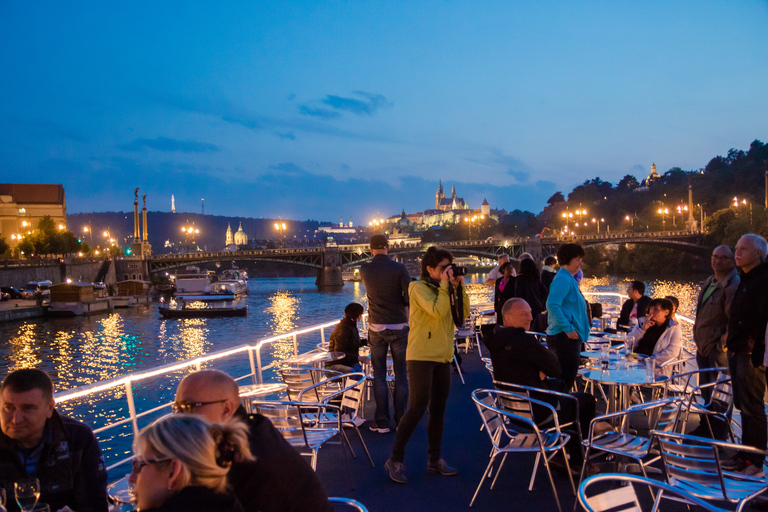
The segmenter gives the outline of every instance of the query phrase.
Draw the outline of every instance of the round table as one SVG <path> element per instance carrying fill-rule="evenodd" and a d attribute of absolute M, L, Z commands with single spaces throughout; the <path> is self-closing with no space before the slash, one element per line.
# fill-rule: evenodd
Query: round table
<path fill-rule="evenodd" d="M 344 358 L 346 354 L 343 352 L 333 351 L 335 352 L 321 351 L 311 351 L 306 353 L 287 358 L 281 361 L 281 363 L 295 366 L 310 365 L 318 367 L 323 363 L 339 360 Z"/>
<path fill-rule="evenodd" d="M 116 510 L 132 510 L 136 507 L 124 507 L 124 505 L 133 505 L 136 503 L 132 484 L 128 482 L 128 475 L 107 486 L 107 491 L 108 495 L 115 503 L 117 507 Z"/>
<path fill-rule="evenodd" d="M 629 387 L 636 386 L 663 383 L 669 379 L 667 375 L 654 374 L 653 378 L 647 380 L 645 367 L 644 369 L 632 368 L 617 370 L 615 368 L 606 370 L 597 369 L 587 370 L 582 373 L 583 379 L 607 385 L 611 388 L 608 406 L 608 413 L 615 412 L 628 409 L 630 405 L 630 396 Z"/>
<path fill-rule="evenodd" d="M 243 406 L 248 414 L 252 414 L 252 399 L 261 398 L 271 395 L 280 393 L 288 389 L 287 384 L 280 382 L 271 382 L 267 383 L 239 386 L 239 395 Z"/>
<path fill-rule="evenodd" d="M 629 364 L 642 363 L 648 356 L 642 354 L 632 353 L 627 360 Z M 592 359 L 600 360 L 601 355 L 599 350 L 593 350 L 589 351 L 584 351 L 580 352 L 581 357 Z M 625 359 L 623 355 L 619 353 L 613 351 L 609 353 L 609 362 L 614 363 L 620 360 Z"/>

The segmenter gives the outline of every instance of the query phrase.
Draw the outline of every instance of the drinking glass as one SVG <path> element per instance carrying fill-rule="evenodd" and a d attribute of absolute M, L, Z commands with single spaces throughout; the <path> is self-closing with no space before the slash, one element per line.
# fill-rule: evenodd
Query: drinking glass
<path fill-rule="evenodd" d="M 14 483 L 15 498 L 19 506 L 23 512 L 31 512 L 39 499 L 40 495 L 40 487 L 39 480 L 35 478 L 35 479 L 22 480 Z"/>
<path fill-rule="evenodd" d="M 0 512 L 7 512 L 7 509 L 5 508 L 6 502 L 6 493 L 4 488 L 0 487 Z"/>
<path fill-rule="evenodd" d="M 608 370 L 609 366 L 609 346 L 606 344 L 600 346 L 600 352 L 601 370 Z"/>
<path fill-rule="evenodd" d="M 50 512 L 50 508 L 49 504 L 40 502 L 41 503 L 38 503 L 33 507 L 32 512 Z"/>
<path fill-rule="evenodd" d="M 646 382 L 653 382 L 655 377 L 655 360 L 650 358 L 645 360 L 646 378 Z"/>

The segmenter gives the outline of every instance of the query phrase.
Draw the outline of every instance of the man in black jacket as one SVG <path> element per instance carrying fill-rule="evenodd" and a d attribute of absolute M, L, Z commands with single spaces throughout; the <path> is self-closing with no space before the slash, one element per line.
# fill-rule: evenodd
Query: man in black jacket
<path fill-rule="evenodd" d="M 763 359 L 765 348 L 765 336 L 768 319 L 768 264 L 764 263 L 768 248 L 765 238 L 754 234 L 746 234 L 740 238 L 736 246 L 735 263 L 741 269 L 740 281 L 732 302 L 729 319 L 727 339 L 728 359 L 734 394 L 734 403 L 741 410 L 742 422 L 742 443 L 766 451 L 767 434 L 768 428 L 763 400 L 766 386 Z M 764 474 L 762 468 L 764 457 L 756 455 L 740 453 L 738 458 L 736 470 L 751 476 L 760 476 Z"/>
<path fill-rule="evenodd" d="M 523 298 L 512 298 L 507 301 L 502 308 L 504 327 L 498 327 L 492 336 L 487 337 L 485 343 L 490 352 L 493 368 L 494 380 L 547 390 L 556 390 L 559 385 L 547 379 L 560 377 L 561 369 L 557 356 L 546 348 L 532 335 L 525 332 L 530 326 L 532 319 L 531 308 Z M 595 416 L 596 410 L 596 399 L 588 393 L 572 393 L 578 403 L 577 407 L 573 400 L 558 400 L 550 395 L 532 396 L 533 398 L 546 401 L 558 409 L 558 419 L 561 424 L 573 421 L 578 414 L 581 430 L 578 434 L 587 436 L 590 423 Z M 580 465 L 583 460 L 579 435 L 572 435 L 567 447 L 572 463 Z M 534 407 L 534 413 L 537 418 L 544 415 Z M 582 468 L 574 466 L 573 470 Z"/>
<path fill-rule="evenodd" d="M 408 394 L 408 379 L 406 365 L 406 351 L 409 331 L 408 316 L 410 275 L 404 265 L 391 260 L 387 255 L 389 244 L 385 235 L 373 235 L 370 241 L 371 252 L 374 256 L 371 262 L 361 265 L 361 277 L 366 289 L 368 301 L 368 315 L 369 330 L 368 335 L 373 373 L 374 396 L 376 407 L 374 422 L 370 426 L 371 431 L 382 433 L 390 433 L 389 393 L 386 380 L 387 372 L 387 352 L 391 351 L 395 381 L 394 388 L 394 418 L 397 425 L 405 412 Z"/>
<path fill-rule="evenodd" d="M 48 375 L 38 369 L 21 369 L 8 375 L 0 387 L 0 425 L 2 429 L 0 436 L 0 482 L 5 489 L 8 498 L 6 506 L 9 511 L 18 511 L 19 507 L 14 499 L 14 482 L 37 477 L 40 483 L 40 501 L 50 505 L 51 512 L 67 506 L 78 512 L 106 512 L 108 508 L 106 488 L 107 474 L 98 442 L 88 426 L 76 420 L 59 415 L 54 408 L 53 385 Z"/>
<path fill-rule="evenodd" d="M 618 317 L 616 329 L 619 329 L 619 326 L 629 326 L 633 323 L 632 320 L 636 320 L 638 323 L 642 323 L 647 314 L 648 305 L 650 304 L 651 298 L 645 295 L 645 286 L 643 282 L 635 280 L 631 282 L 627 290 L 627 294 L 629 298 L 622 306 L 619 318 Z"/>
<path fill-rule="evenodd" d="M 228 374 L 217 370 L 197 372 L 187 375 L 178 386 L 174 411 L 182 413 L 194 413 L 204 417 L 213 423 L 221 424 L 234 419 L 245 421 L 249 427 L 249 445 L 255 460 L 232 464 L 228 476 L 228 482 L 246 512 L 296 512 L 307 511 L 334 512 L 322 484 L 304 457 L 285 440 L 268 419 L 259 414 L 248 415 L 240 404 L 238 385 Z"/>

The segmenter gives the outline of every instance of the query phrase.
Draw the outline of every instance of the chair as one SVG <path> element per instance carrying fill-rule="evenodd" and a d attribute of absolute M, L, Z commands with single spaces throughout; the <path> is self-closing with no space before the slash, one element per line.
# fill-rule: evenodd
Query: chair
<path fill-rule="evenodd" d="M 618 510 L 625 512 L 643 512 L 642 508 L 637 495 L 637 488 L 645 488 L 649 490 L 653 505 L 649 512 L 658 512 L 662 496 L 692 504 L 706 511 L 713 512 L 725 512 L 725 510 L 711 505 L 686 492 L 665 483 L 633 475 L 608 473 L 589 477 L 579 486 L 578 501 L 586 512 L 604 512 Z M 587 494 L 592 486 L 608 483 L 622 486 L 588 497 Z M 658 491 L 654 498 L 654 489 Z"/>
<path fill-rule="evenodd" d="M 478 352 L 481 358 L 482 356 L 482 350 L 480 343 L 479 335 L 476 324 L 476 318 L 472 316 L 464 320 L 462 327 L 458 328 L 455 333 L 455 337 L 458 349 L 459 344 L 459 340 L 464 340 L 464 344 L 465 354 L 471 350 L 473 346 L 473 339 L 475 344 L 478 348 Z"/>
<path fill-rule="evenodd" d="M 579 415 L 578 399 L 574 396 L 566 393 L 531 387 L 501 381 L 493 380 L 494 387 L 499 390 L 522 395 L 535 400 L 544 400 L 548 403 L 557 403 L 556 411 L 562 410 L 562 404 L 568 402 L 572 404 L 570 409 L 576 412 L 573 420 L 568 422 L 563 423 L 558 413 L 556 412 L 558 422 L 561 430 L 569 426 L 568 433 L 571 436 L 577 436 L 580 448 L 583 444 Z M 549 424 L 555 420 L 551 416 L 543 419 L 539 418 L 537 422 L 540 426 Z"/>
<path fill-rule="evenodd" d="M 753 447 L 680 434 L 653 431 L 658 441 L 667 483 L 705 501 L 726 501 L 737 505 L 736 511 L 741 511 L 750 500 L 768 490 L 768 482 L 763 478 L 751 477 L 723 470 L 721 463 L 721 451 L 726 450 L 737 450 L 742 453 L 756 454 L 764 456 L 768 453 Z"/>
<path fill-rule="evenodd" d="M 684 413 L 681 432 L 685 432 L 685 428 L 690 413 L 698 414 L 700 418 L 700 424 L 705 423 L 709 431 L 710 436 L 715 437 L 710 418 L 717 417 L 728 429 L 727 433 L 732 443 L 736 441 L 730 426 L 734 405 L 732 384 L 730 376 L 719 370 L 716 379 L 708 383 L 695 387 L 688 396 L 683 408 Z M 709 402 L 702 404 L 696 400 L 698 396 L 703 396 L 702 390 L 711 390 Z M 724 369 L 707 369 L 711 371 Z"/>
<path fill-rule="evenodd" d="M 254 412 L 261 414 L 272 422 L 273 426 L 279 431 L 287 441 L 303 455 L 310 457 L 311 467 L 316 470 L 317 455 L 320 447 L 336 435 L 342 433 L 341 418 L 339 407 L 334 405 L 317 403 L 306 403 L 290 401 L 284 402 L 271 402 L 253 401 Z M 305 418 L 321 418 L 319 417 L 335 418 L 336 422 L 307 422 Z M 346 463 L 346 453 L 342 451 Z"/>
<path fill-rule="evenodd" d="M 333 497 L 329 497 L 328 501 L 334 504 L 334 510 L 338 510 L 339 508 L 335 506 L 335 504 L 341 504 L 345 506 L 344 509 L 348 507 L 359 512 L 368 512 L 368 509 L 361 503 L 355 500 L 349 498 Z"/>
<path fill-rule="evenodd" d="M 278 372 L 284 382 L 288 387 L 286 391 L 289 400 L 297 400 L 301 392 L 305 389 L 326 379 L 341 375 L 338 371 L 308 367 L 291 367 L 279 369 Z M 310 395 L 305 396 L 304 399 L 309 401 L 320 402 L 323 397 L 318 390 L 314 396 Z"/>
<path fill-rule="evenodd" d="M 629 433 L 629 420 L 631 415 L 637 413 L 648 413 L 651 418 L 656 417 L 655 424 L 656 431 L 663 432 L 672 431 L 678 427 L 678 418 L 681 401 L 679 398 L 667 398 L 634 406 L 626 410 L 595 417 L 590 424 L 588 439 L 583 442 L 586 446 L 585 461 L 580 478 L 581 483 L 584 479 L 586 469 L 589 461 L 590 453 L 596 450 L 620 457 L 626 457 L 632 459 L 638 463 L 644 476 L 647 477 L 646 467 L 659 459 L 657 455 L 650 460 L 646 460 L 651 454 L 653 438 Z M 600 422 L 615 423 L 620 420 L 619 431 L 611 431 L 595 435 L 595 426 Z"/>
<path fill-rule="evenodd" d="M 361 404 L 361 397 L 366 378 L 363 373 L 352 373 L 336 376 L 318 383 L 302 390 L 298 397 L 298 401 L 302 401 L 305 396 L 315 397 L 322 396 L 321 403 L 326 404 L 340 400 L 341 421 L 342 426 L 353 428 L 357 434 L 372 466 L 375 466 L 366 444 L 358 428 L 357 421 L 357 414 Z M 310 418 L 310 424 L 315 421 L 322 423 L 335 423 L 337 419 L 335 413 L 326 413 L 322 417 Z M 357 457 L 343 428 L 341 432 L 345 439 L 353 457 Z"/>
<path fill-rule="evenodd" d="M 509 453 L 536 453 L 536 458 L 528 490 L 533 488 L 539 461 L 543 460 L 557 504 L 558 510 L 562 511 L 550 467 L 550 460 L 558 451 L 562 454 L 575 492 L 565 447 L 570 438 L 569 434 L 561 433 L 554 408 L 546 402 L 531 399 L 525 396 L 496 390 L 478 389 L 471 394 L 483 422 L 483 428 L 487 433 L 492 444 L 492 449 L 489 462 L 470 503 L 472 507 L 486 477 L 490 478 L 493 472 L 493 465 L 499 455 L 503 456 L 490 487 L 493 488 Z M 554 427 L 547 430 L 540 430 L 533 418 L 532 408 L 534 406 L 548 409 L 554 419 Z"/>

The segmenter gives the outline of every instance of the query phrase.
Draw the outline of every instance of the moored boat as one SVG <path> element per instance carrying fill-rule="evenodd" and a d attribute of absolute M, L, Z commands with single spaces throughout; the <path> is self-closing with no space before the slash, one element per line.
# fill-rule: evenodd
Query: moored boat
<path fill-rule="evenodd" d="M 219 307 L 193 308 L 181 307 L 183 308 L 160 307 L 157 309 L 163 318 L 174 319 L 198 318 L 233 317 L 246 317 L 248 308 L 247 306 L 239 306 L 229 307 L 225 306 Z"/>

